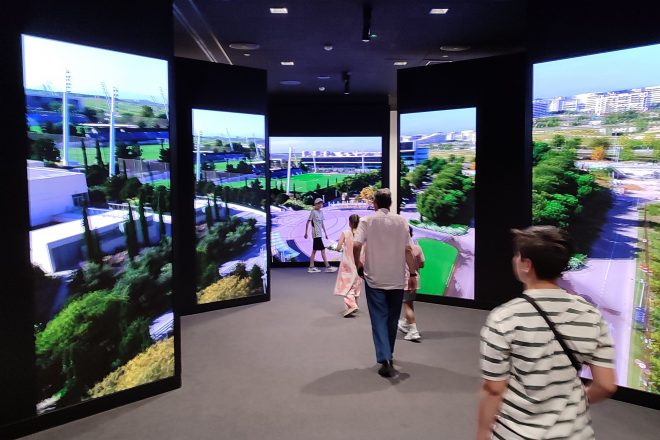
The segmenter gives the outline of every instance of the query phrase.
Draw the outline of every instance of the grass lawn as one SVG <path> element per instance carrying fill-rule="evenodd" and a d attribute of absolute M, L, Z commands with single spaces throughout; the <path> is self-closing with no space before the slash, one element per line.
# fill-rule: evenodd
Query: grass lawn
<path fill-rule="evenodd" d="M 143 145 L 140 145 L 142 152 L 142 160 L 158 160 L 160 156 L 160 144 L 147 144 Z M 79 145 L 69 149 L 69 160 L 77 162 L 80 166 L 84 164 L 82 149 L 81 149 Z M 86 153 L 89 165 L 96 164 L 96 148 L 93 144 L 86 147 Z M 105 165 L 109 164 L 109 147 L 101 147 L 101 154 Z M 169 144 L 165 143 L 163 148 L 169 148 Z"/>
<path fill-rule="evenodd" d="M 418 242 L 424 253 L 425 259 L 425 267 L 420 270 L 420 287 L 417 293 L 440 296 L 444 295 L 458 255 L 458 250 L 454 247 L 441 241 L 428 238 L 420 238 Z"/>
<path fill-rule="evenodd" d="M 293 191 L 293 184 L 295 183 L 297 193 L 306 192 L 315 190 L 317 184 L 320 184 L 322 188 L 325 188 L 329 180 L 331 186 L 342 181 L 352 174 L 302 174 L 302 175 L 291 176 L 291 191 Z M 279 188 L 281 182 L 284 188 L 286 189 L 286 178 L 280 179 L 271 179 L 271 188 Z M 216 184 L 235 188 L 238 187 L 244 187 L 246 183 L 242 180 L 238 182 L 223 183 L 219 182 Z M 259 179 L 263 187 L 265 187 L 265 178 L 259 178 Z M 248 187 L 255 179 L 250 177 L 248 180 Z"/>
<path fill-rule="evenodd" d="M 150 183 L 154 188 L 159 186 L 163 186 L 168 189 L 170 189 L 170 187 L 171 181 L 168 179 L 161 179 L 157 180 L 154 180 L 154 181 Z"/>

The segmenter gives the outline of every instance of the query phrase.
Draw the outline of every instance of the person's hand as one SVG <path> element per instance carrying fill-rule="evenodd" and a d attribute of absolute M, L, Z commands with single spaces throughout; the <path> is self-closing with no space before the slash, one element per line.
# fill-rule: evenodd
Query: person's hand
<path fill-rule="evenodd" d="M 307 239 L 308 238 L 308 234 L 306 233 L 305 232 L 304 239 Z"/>
<path fill-rule="evenodd" d="M 328 240 L 329 239 L 327 233 L 325 236 L 326 240 Z"/>
<path fill-rule="evenodd" d="M 362 278 L 364 278 L 364 268 L 363 266 L 359 266 L 357 270 L 358 275 Z"/>

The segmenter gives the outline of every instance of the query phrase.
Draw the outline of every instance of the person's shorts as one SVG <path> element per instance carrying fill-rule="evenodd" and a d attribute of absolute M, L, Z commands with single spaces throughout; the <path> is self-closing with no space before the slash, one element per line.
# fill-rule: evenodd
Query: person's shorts
<path fill-rule="evenodd" d="M 415 300 L 416 298 L 416 291 L 405 290 L 404 292 L 403 301 L 406 302 L 411 302 Z"/>
<path fill-rule="evenodd" d="M 325 248 L 323 241 L 321 237 L 314 237 L 313 240 L 313 250 L 324 250 Z"/>

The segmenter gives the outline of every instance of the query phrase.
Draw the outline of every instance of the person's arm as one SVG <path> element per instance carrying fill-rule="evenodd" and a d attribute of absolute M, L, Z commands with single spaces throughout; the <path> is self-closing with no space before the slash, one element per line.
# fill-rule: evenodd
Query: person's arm
<path fill-rule="evenodd" d="M 307 221 L 305 225 L 305 231 L 304 238 L 307 239 L 308 237 L 308 227 L 309 225 L 312 221 L 313 212 L 314 211 L 310 212 L 310 216 L 309 216 Z"/>
<path fill-rule="evenodd" d="M 361 259 L 361 252 L 363 247 L 363 243 L 367 243 L 367 231 L 366 222 L 363 220 L 361 220 L 358 225 L 353 241 L 353 254 L 356 267 L 358 270 L 358 272 L 362 277 L 361 270 L 363 267 L 363 263 Z"/>
<path fill-rule="evenodd" d="M 336 249 L 337 251 L 341 251 L 342 250 L 345 239 L 345 235 L 342 233 L 337 244 Z"/>
<path fill-rule="evenodd" d="M 411 277 L 413 277 L 417 276 L 417 270 L 415 264 L 415 259 L 413 254 L 412 247 L 409 243 L 406 247 L 405 252 L 405 257 L 407 266 Z"/>
<path fill-rule="evenodd" d="M 353 254 L 356 267 L 359 271 L 363 266 L 362 262 L 360 258 L 360 254 L 362 249 L 362 243 L 354 241 L 353 248 Z"/>
<path fill-rule="evenodd" d="M 477 440 L 490 440 L 492 437 L 492 430 L 499 412 L 503 398 L 504 393 L 508 385 L 508 381 L 495 381 L 484 379 L 482 383 L 480 403 L 479 402 L 478 419 Z"/>
<path fill-rule="evenodd" d="M 616 392 L 617 388 L 615 373 L 615 369 L 594 365 L 590 365 L 593 380 L 586 388 L 587 399 L 589 403 L 596 403 L 607 399 Z"/>
<path fill-rule="evenodd" d="M 417 249 L 419 253 L 418 258 L 419 269 L 424 268 L 425 264 L 425 257 L 423 252 L 421 248 L 421 246 L 417 245 Z"/>
<path fill-rule="evenodd" d="M 324 223 L 324 221 L 321 221 L 322 228 L 324 232 L 325 238 L 328 239 L 328 237 L 326 229 Z"/>

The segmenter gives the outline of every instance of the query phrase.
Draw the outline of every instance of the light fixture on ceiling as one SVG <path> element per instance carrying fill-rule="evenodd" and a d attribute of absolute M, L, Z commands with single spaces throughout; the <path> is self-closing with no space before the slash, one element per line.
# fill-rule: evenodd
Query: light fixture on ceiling
<path fill-rule="evenodd" d="M 271 7 L 270 10 L 271 14 L 288 14 L 288 9 L 285 7 Z"/>
<path fill-rule="evenodd" d="M 321 86 L 317 89 L 322 92 L 326 90 L 327 89 L 323 86 Z"/>
<path fill-rule="evenodd" d="M 449 10 L 448 8 L 432 8 L 429 13 L 429 14 L 434 15 L 442 15 L 446 14 Z"/>
<path fill-rule="evenodd" d="M 331 76 L 325 75 L 320 75 L 322 76 L 317 76 L 317 79 L 322 80 L 328 80 L 332 77 Z"/>
<path fill-rule="evenodd" d="M 284 66 L 294 66 L 295 64 L 295 62 L 293 61 L 281 61 L 281 65 Z"/>
<path fill-rule="evenodd" d="M 363 4 L 363 19 L 362 36 L 361 38 L 363 42 L 369 42 L 371 39 L 371 27 L 372 7 L 368 4 Z"/>
<path fill-rule="evenodd" d="M 252 55 L 249 53 L 243 53 L 244 56 L 249 57 Z"/>
<path fill-rule="evenodd" d="M 342 74 L 342 78 L 344 85 L 344 94 L 346 95 L 350 94 L 350 80 L 351 76 L 350 72 L 346 71 L 345 70 Z"/>
<path fill-rule="evenodd" d="M 302 82 L 298 80 L 283 80 L 279 82 L 281 85 L 290 86 L 297 86 L 302 84 Z"/>
<path fill-rule="evenodd" d="M 450 52 L 458 52 L 465 51 L 470 49 L 470 46 L 450 45 L 442 45 L 444 46 L 440 46 L 440 50 Z"/>
<path fill-rule="evenodd" d="M 425 60 L 425 66 L 428 66 L 438 64 L 452 63 L 454 61 L 450 60 L 434 60 L 436 59 L 428 60 L 429 59 Z"/>
<path fill-rule="evenodd" d="M 442 58 L 449 58 L 449 55 L 442 55 Z"/>
<path fill-rule="evenodd" d="M 260 45 L 256 43 L 242 42 L 238 42 L 234 43 L 230 43 L 229 46 L 231 49 L 240 50 L 248 50 L 246 51 L 256 50 L 260 48 Z"/>
<path fill-rule="evenodd" d="M 408 62 L 403 60 L 401 61 L 395 61 L 394 60 L 393 65 L 398 66 L 406 66 Z"/>
<path fill-rule="evenodd" d="M 333 46 L 332 44 L 328 43 L 326 43 L 323 47 L 324 50 L 327 51 L 332 51 L 334 47 Z"/>

